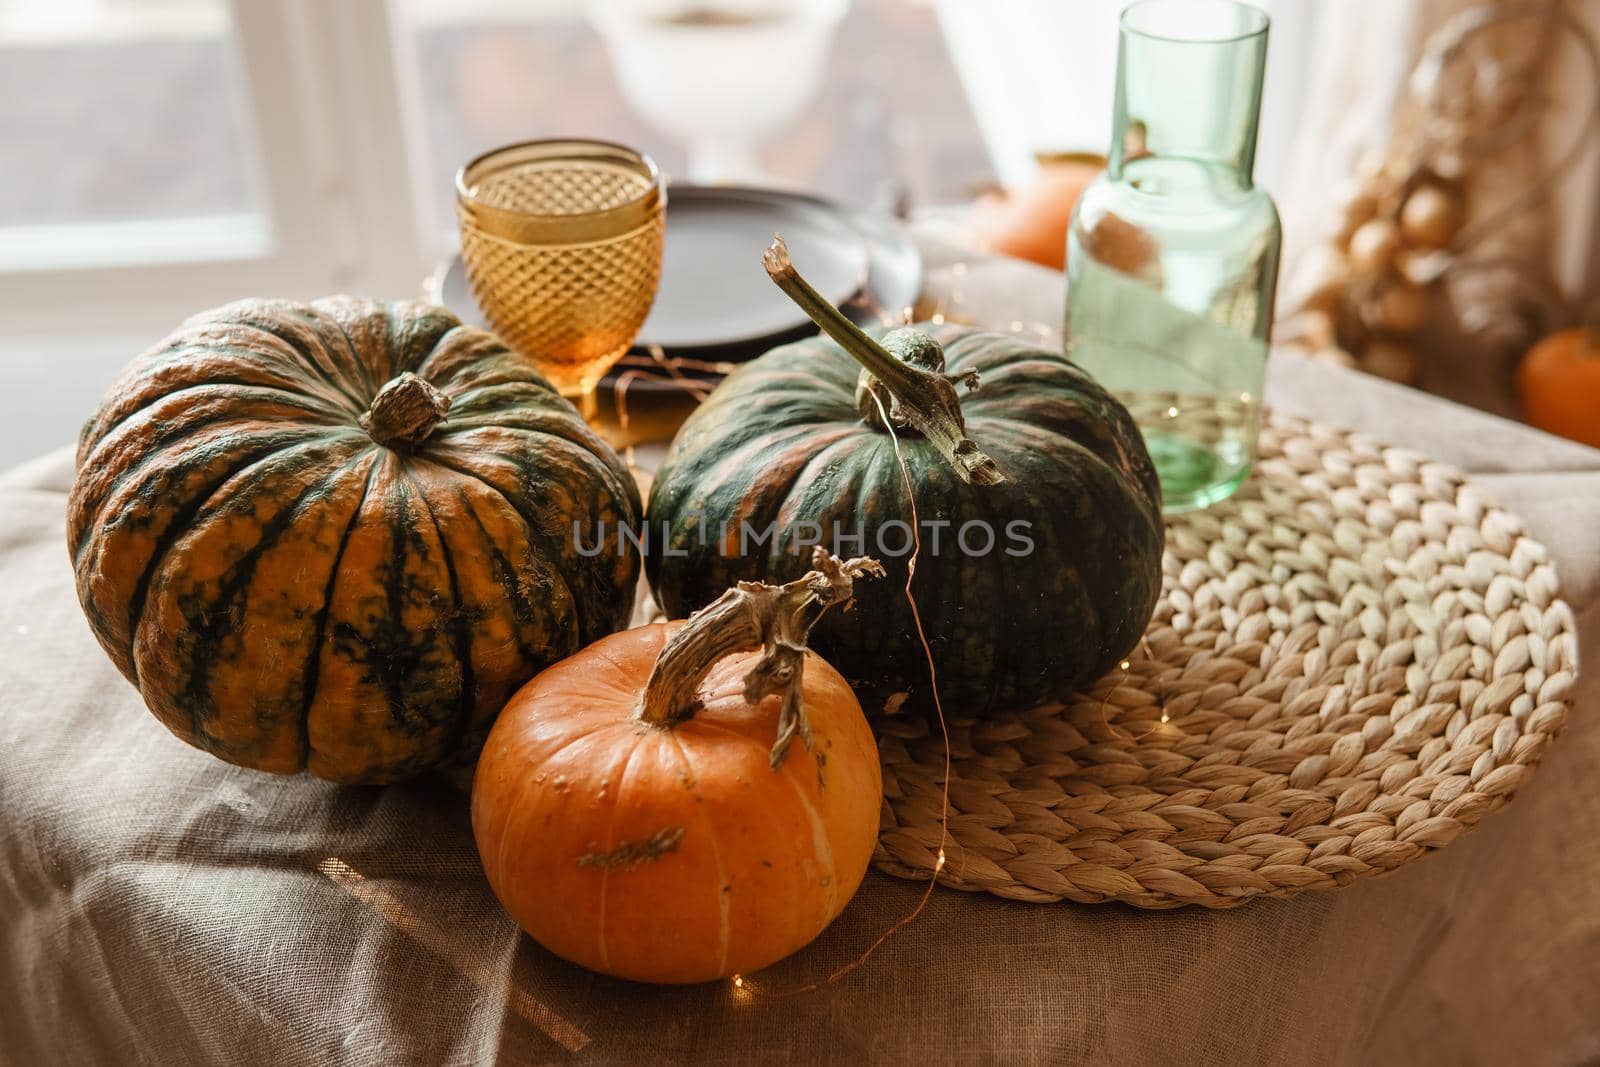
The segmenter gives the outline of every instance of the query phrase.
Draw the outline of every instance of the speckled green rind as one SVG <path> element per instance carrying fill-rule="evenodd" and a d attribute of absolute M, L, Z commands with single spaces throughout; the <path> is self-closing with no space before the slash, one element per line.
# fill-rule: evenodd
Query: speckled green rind
<path fill-rule="evenodd" d="M 1163 535 L 1158 481 L 1137 429 L 1123 406 L 1063 357 L 1010 336 L 956 326 L 922 325 L 945 349 L 948 373 L 978 369 L 982 386 L 961 402 L 968 433 L 998 464 L 1009 480 L 991 488 L 962 483 L 927 442 L 909 433 L 900 438 L 924 538 L 912 588 L 932 647 L 944 705 L 968 711 L 1023 708 L 1057 697 L 1099 676 L 1136 645 L 1154 609 L 1160 588 Z M 817 522 L 831 548 L 835 520 L 846 534 L 861 528 L 867 542 L 838 544 L 840 554 L 875 554 L 889 570 L 886 580 L 859 583 L 853 608 L 824 617 L 810 644 L 850 680 L 870 711 L 897 693 L 909 693 L 908 706 L 930 707 L 928 670 L 904 591 L 908 555 L 886 556 L 877 541 L 883 524 L 913 517 L 892 440 L 860 420 L 853 397 L 860 365 L 834 343 L 819 337 L 777 348 L 730 375 L 684 425 L 654 483 L 649 504 L 646 569 L 659 601 L 671 617 L 683 617 L 712 600 L 736 580 L 786 581 L 807 571 L 810 553 L 795 546 L 811 531 L 800 523 Z M 984 520 L 996 535 L 989 554 L 960 551 L 955 534 L 970 520 Z M 744 522 L 757 531 L 775 522 L 778 538 L 762 547 L 738 536 Z M 1023 555 L 1021 541 L 1006 534 L 1011 523 L 1023 523 L 1034 548 Z M 898 527 L 881 532 L 891 549 L 905 541 Z M 935 553 L 930 522 L 945 521 Z M 985 541 L 973 527 L 967 544 L 976 551 Z"/>
<path fill-rule="evenodd" d="M 242 301 L 198 316 L 127 367 L 79 438 L 79 470 L 69 502 L 68 535 L 81 603 L 96 638 L 160 720 L 179 737 L 230 762 L 284 774 L 304 769 L 339 782 L 392 782 L 474 754 L 506 698 L 541 669 L 627 624 L 639 569 L 638 555 L 617 528 L 637 526 L 642 508 L 634 481 L 619 459 L 530 365 L 493 337 L 432 306 L 335 298 L 316 302 Z M 418 447 L 378 445 L 357 423 L 383 384 L 406 371 L 422 377 L 452 401 L 447 417 Z"/>

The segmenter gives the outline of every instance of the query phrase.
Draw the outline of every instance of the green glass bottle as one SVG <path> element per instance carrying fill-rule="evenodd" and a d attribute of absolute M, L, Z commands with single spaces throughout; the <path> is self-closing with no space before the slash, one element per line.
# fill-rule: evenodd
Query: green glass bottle
<path fill-rule="evenodd" d="M 1080 198 L 1068 236 L 1067 353 L 1128 405 L 1140 425 L 1161 479 L 1164 508 L 1170 512 L 1200 508 L 1226 497 L 1244 481 L 1254 461 L 1281 238 L 1280 222 L 1272 199 L 1252 181 L 1269 21 L 1259 9 L 1227 0 L 1142 0 L 1122 12 L 1113 135 L 1107 170 Z"/>

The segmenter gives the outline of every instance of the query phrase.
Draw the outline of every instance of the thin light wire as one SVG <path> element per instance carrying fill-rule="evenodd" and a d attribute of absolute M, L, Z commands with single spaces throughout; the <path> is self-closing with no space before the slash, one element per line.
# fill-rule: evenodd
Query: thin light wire
<path fill-rule="evenodd" d="M 1131 671 L 1132 661 L 1131 656 L 1118 662 L 1119 678 L 1107 691 L 1098 708 L 1101 724 L 1113 738 L 1122 735 L 1120 739 L 1136 745 L 1156 733 L 1165 733 L 1171 725 L 1171 717 L 1166 708 L 1162 707 L 1159 719 L 1141 733 L 1136 734 L 1113 722 L 1107 714 L 1107 709 L 1119 689 L 1128 682 Z M 1147 637 L 1141 636 L 1138 649 L 1147 659 L 1151 657 Z"/>
<path fill-rule="evenodd" d="M 927 663 L 932 696 L 943 743 L 943 774 L 941 782 L 940 835 L 933 872 L 915 906 L 885 930 L 859 955 L 821 980 L 787 990 L 775 991 L 760 990 L 759 996 L 778 998 L 813 992 L 836 981 L 864 965 L 870 956 L 890 938 L 918 918 L 926 906 L 946 864 L 945 847 L 949 839 L 949 785 L 953 761 L 948 727 L 939 693 L 936 665 L 912 588 L 917 562 L 921 551 L 920 528 L 914 484 L 897 435 L 880 398 L 874 390 L 870 395 L 890 436 L 910 505 L 913 540 L 906 581 L 903 589 Z M 737 974 L 733 979 L 734 990 L 746 995 L 758 994 L 749 979 Z"/>
<path fill-rule="evenodd" d="M 881 933 L 861 954 L 822 979 L 786 990 L 759 989 L 744 975 L 733 975 L 731 982 L 736 997 L 742 1001 L 759 997 L 775 999 L 815 992 L 863 966 L 878 948 L 921 915 L 946 865 L 946 847 L 949 842 L 949 789 L 953 760 L 948 724 L 940 699 L 936 665 L 912 586 L 922 548 L 915 488 L 900 441 L 878 394 L 870 393 L 890 438 L 911 508 L 912 550 L 903 592 L 912 613 L 914 625 L 927 662 L 930 686 L 943 746 L 943 774 L 941 782 L 940 834 L 933 871 L 915 907 Z M 634 365 L 624 372 L 617 394 L 618 420 L 625 429 L 629 421 L 626 411 L 627 386 L 635 380 L 669 381 L 703 401 L 711 389 L 706 383 L 682 375 L 681 367 L 727 373 L 732 366 L 667 356 L 657 345 L 649 348 L 649 362 L 667 372 L 664 379 L 639 368 L 634 356 L 624 359 Z M 1011 322 L 1010 333 L 1036 332 L 1042 340 L 1053 336 L 1051 328 L 1040 323 Z M 887 326 L 912 320 L 912 308 L 905 308 L 897 319 L 880 306 L 872 309 Z M 945 321 L 945 299 L 941 294 L 931 319 L 937 324 Z M 954 264 L 953 273 L 958 279 L 966 273 L 967 263 Z M 1113 733 L 1121 728 L 1106 722 Z M 959 283 L 954 296 L 961 296 Z M 628 459 L 632 467 L 631 446 Z"/>

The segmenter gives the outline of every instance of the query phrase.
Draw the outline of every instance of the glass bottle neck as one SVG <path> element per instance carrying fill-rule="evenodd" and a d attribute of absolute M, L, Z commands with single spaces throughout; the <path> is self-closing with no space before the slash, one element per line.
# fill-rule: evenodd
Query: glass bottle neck
<path fill-rule="evenodd" d="M 1111 179 L 1122 179 L 1158 160 L 1199 164 L 1209 172 L 1226 171 L 1241 188 L 1251 187 L 1268 35 L 1268 18 L 1257 9 L 1229 0 L 1143 0 L 1122 13 L 1112 142 L 1107 160 Z"/>

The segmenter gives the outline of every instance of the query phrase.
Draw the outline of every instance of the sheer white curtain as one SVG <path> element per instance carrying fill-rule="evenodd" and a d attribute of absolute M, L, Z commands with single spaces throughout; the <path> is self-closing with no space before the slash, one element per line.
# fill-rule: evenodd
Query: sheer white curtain
<path fill-rule="evenodd" d="M 1430 37 L 1466 9 L 1495 0 L 1255 0 L 1273 18 L 1256 178 L 1278 199 L 1285 229 L 1285 266 L 1280 287 L 1280 307 L 1289 308 L 1296 297 L 1296 267 L 1325 236 L 1338 197 L 1366 158 L 1383 151 L 1393 134 L 1412 72 Z M 1017 185 L 1032 176 L 1036 150 L 1105 150 L 1110 134 L 1118 14 L 1128 0 L 991 0 L 936 0 L 941 26 L 1002 182 Z M 1595 192 L 1600 183 L 1593 154 L 1559 185 L 1549 203 L 1518 227 L 1518 252 L 1535 255 L 1548 265 L 1569 297 L 1594 284 L 1589 267 L 1595 243 Z M 1579 99 L 1584 73 L 1571 56 L 1555 48 L 1550 58 L 1547 113 L 1535 142 L 1479 165 L 1474 213 L 1490 211 L 1565 145 L 1583 119 Z M 1567 0 L 1569 10 L 1600 28 L 1600 0 Z M 1502 7 L 1534 7 L 1543 0 L 1503 0 Z"/>
<path fill-rule="evenodd" d="M 1110 141 L 1120 13 L 1131 0 L 989 0 L 934 0 L 943 33 L 1002 184 L 1016 187 L 1034 176 L 1036 152 L 1084 151 L 1104 154 Z M 1273 19 L 1255 179 L 1275 195 L 1282 195 L 1298 125 L 1298 106 L 1308 89 L 1308 65 L 1315 52 L 1319 24 L 1333 4 L 1312 4 L 1302 0 L 1253 0 Z"/>
<path fill-rule="evenodd" d="M 1574 37 L 1530 16 L 1552 11 L 1569 16 L 1593 34 L 1600 33 L 1600 0 L 1344 0 L 1322 6 L 1317 40 L 1281 200 L 1286 234 L 1286 268 L 1280 288 L 1280 311 L 1294 308 L 1316 283 L 1316 258 L 1355 176 L 1388 149 L 1405 112 L 1418 63 L 1435 39 L 1449 39 L 1478 17 L 1505 16 L 1498 28 L 1472 35 L 1470 54 L 1510 69 L 1531 58 L 1535 82 L 1529 91 L 1536 116 L 1527 135 L 1465 160 L 1466 227 L 1484 233 L 1466 252 L 1466 263 L 1447 274 L 1436 296 L 1446 313 L 1433 315 L 1413 344 L 1421 359 L 1421 388 L 1502 415 L 1519 416 L 1511 379 L 1522 353 L 1545 332 L 1567 324 L 1600 294 L 1600 245 L 1596 214 L 1600 203 L 1600 139 L 1595 128 L 1596 75 Z M 1586 147 L 1574 158 L 1568 155 L 1582 137 Z"/>
<path fill-rule="evenodd" d="M 1365 159 L 1388 145 L 1413 71 L 1429 39 L 1469 9 L 1486 6 L 1483 0 L 1345 0 L 1319 5 L 1318 32 L 1281 198 L 1285 225 L 1287 263 L 1322 236 L 1329 206 Z M 1545 82 L 1540 88 L 1544 110 L 1536 136 L 1515 149 L 1476 161 L 1472 169 L 1473 197 L 1468 211 L 1484 218 L 1550 166 L 1579 133 L 1587 117 L 1592 84 L 1580 60 L 1557 38 L 1551 38 L 1542 65 Z M 1596 192 L 1600 182 L 1594 144 L 1552 191 L 1552 195 L 1519 224 L 1510 250 L 1543 262 L 1570 298 L 1592 289 L 1596 282 L 1590 265 L 1596 242 Z M 1600 33 L 1600 0 L 1568 0 L 1562 7 Z M 1538 32 L 1533 22 L 1508 26 L 1500 44 L 1523 49 Z M 1516 0 L 1486 5 L 1521 11 L 1544 6 L 1536 0 Z"/>

